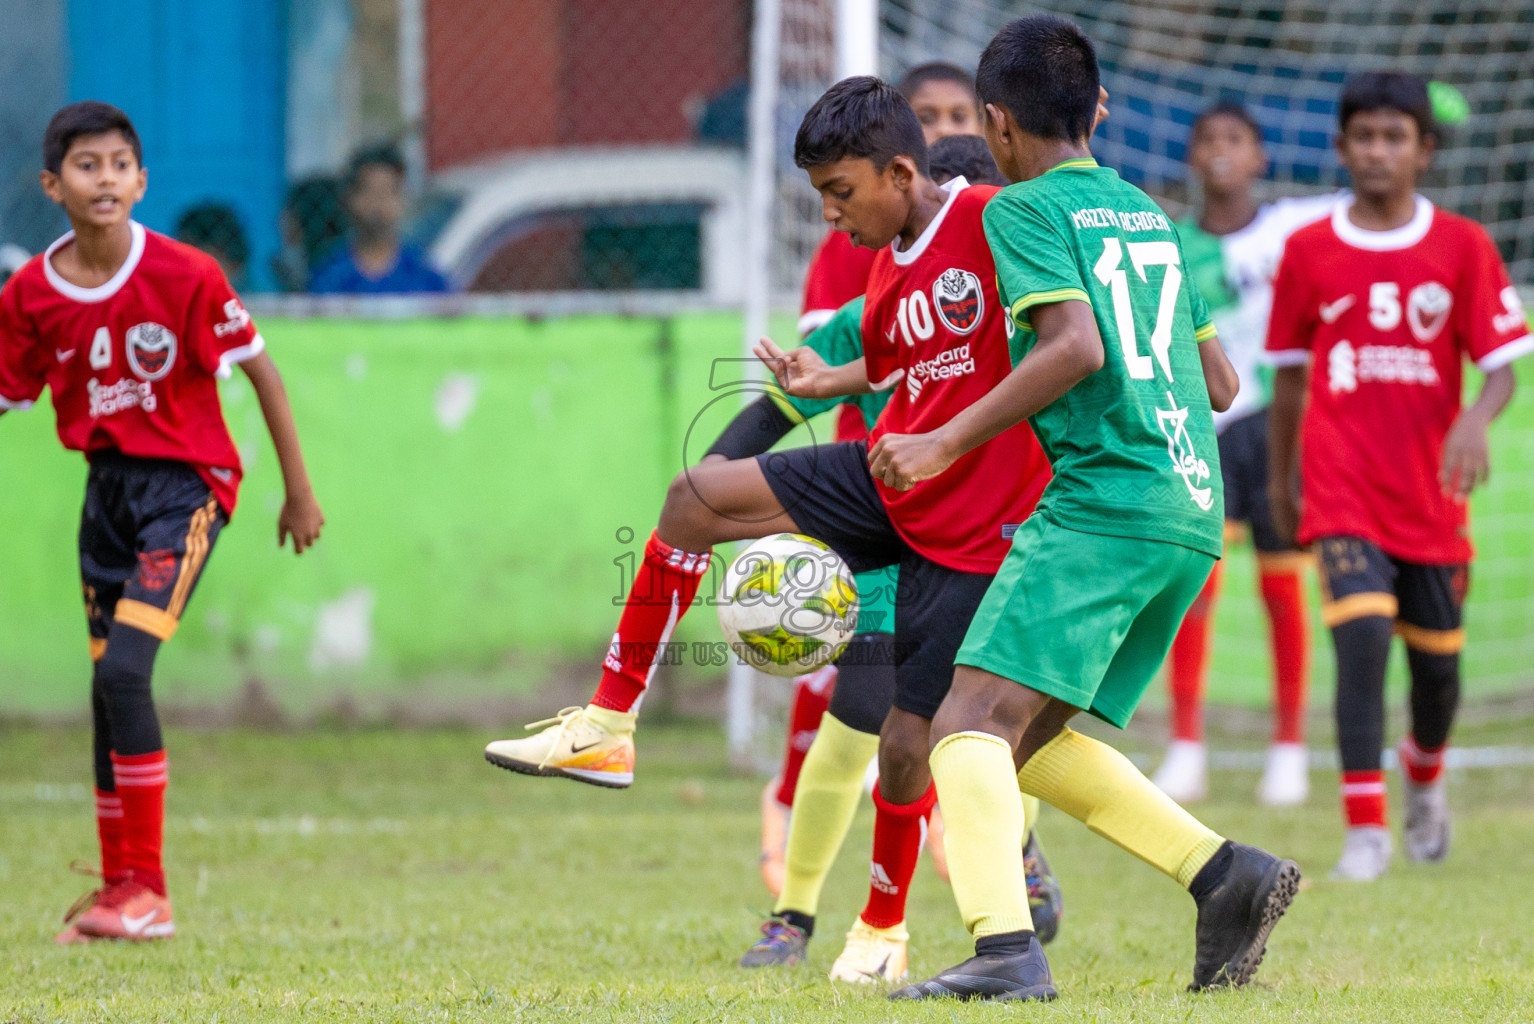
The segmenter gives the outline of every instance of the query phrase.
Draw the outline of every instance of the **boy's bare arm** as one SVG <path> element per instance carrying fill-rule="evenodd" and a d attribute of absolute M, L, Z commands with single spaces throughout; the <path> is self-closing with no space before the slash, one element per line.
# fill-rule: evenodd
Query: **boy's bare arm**
<path fill-rule="evenodd" d="M 1275 374 L 1268 424 L 1268 449 L 1269 459 L 1268 496 L 1275 529 L 1281 538 L 1292 545 L 1294 541 L 1300 511 L 1296 469 L 1300 423 L 1304 407 L 1309 370 L 1307 365 L 1277 367 Z"/>
<path fill-rule="evenodd" d="M 1199 343 L 1198 349 L 1212 409 L 1216 412 L 1224 412 L 1228 410 L 1239 392 L 1239 378 L 1220 344 L 1217 336 Z"/>
<path fill-rule="evenodd" d="M 1445 493 L 1463 499 L 1476 487 L 1488 482 L 1490 471 L 1487 431 L 1490 424 L 1503 410 L 1512 398 L 1517 383 L 1511 366 L 1504 366 L 1487 373 L 1480 394 L 1472 405 L 1463 410 L 1452 426 L 1444 442 L 1440 472 L 1440 483 Z"/>
<path fill-rule="evenodd" d="M 295 553 L 300 554 L 317 540 L 325 518 L 314 495 L 304 462 L 286 391 L 279 373 L 268 354 L 263 352 L 240 364 L 255 390 L 274 445 L 284 479 L 286 498 L 278 522 L 279 547 L 291 535 Z"/>
<path fill-rule="evenodd" d="M 920 435 L 884 435 L 869 453 L 872 475 L 891 487 L 903 490 L 943 472 L 967 452 L 1047 407 L 1104 364 L 1105 352 L 1091 306 L 1084 302 L 1071 300 L 1030 307 L 1029 316 L 1038 333 L 1038 340 L 1030 352 L 995 388 L 936 430 Z"/>
<path fill-rule="evenodd" d="M 830 365 L 812 348 L 806 345 L 784 351 L 768 338 L 764 337 L 753 347 L 753 351 L 771 371 L 785 394 L 806 399 L 823 399 L 849 397 L 887 390 L 904 377 L 904 371 L 898 369 L 876 384 L 869 382 L 866 375 L 866 360 L 861 357 L 846 364 Z"/>

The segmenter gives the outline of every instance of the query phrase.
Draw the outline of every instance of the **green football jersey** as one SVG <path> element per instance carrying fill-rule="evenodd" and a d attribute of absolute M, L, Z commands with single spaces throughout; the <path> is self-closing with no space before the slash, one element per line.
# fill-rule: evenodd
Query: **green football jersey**
<path fill-rule="evenodd" d="M 1011 355 L 1016 365 L 1038 341 L 1028 317 L 1031 306 L 1078 299 L 1091 305 L 1105 349 L 1104 366 L 1032 418 L 1033 427 L 1055 473 L 1039 503 L 1039 511 L 1064 526 L 1086 532 L 1177 543 L 1218 557 L 1222 553 L 1223 492 L 1214 426 L 1197 344 L 1217 336 L 1207 305 L 1186 273 L 1178 232 L 1150 197 L 1087 157 L 1064 162 L 1039 177 L 1004 188 L 986 207 L 983 225 L 997 265 L 999 295 L 1010 313 Z"/>
<path fill-rule="evenodd" d="M 828 321 L 805 337 L 803 344 L 813 349 L 830 365 L 844 365 L 863 357 L 861 321 L 865 300 L 861 295 L 842 306 Z M 890 398 L 892 391 L 826 399 L 808 399 L 786 395 L 774 386 L 769 391 L 777 405 L 795 422 L 803 422 L 843 404 L 855 405 L 861 412 L 867 427 L 871 429 Z"/>

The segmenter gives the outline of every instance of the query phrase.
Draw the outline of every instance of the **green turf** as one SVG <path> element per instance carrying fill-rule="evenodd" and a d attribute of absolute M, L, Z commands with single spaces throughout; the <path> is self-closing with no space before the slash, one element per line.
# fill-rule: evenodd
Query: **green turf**
<path fill-rule="evenodd" d="M 9 728 L 0 740 L 0 1021 L 980 1021 L 1509 1021 L 1534 1019 L 1533 814 L 1527 772 L 1466 772 L 1451 779 L 1459 822 L 1452 862 L 1439 868 L 1398 865 L 1386 881 L 1362 888 L 1323 881 L 1341 839 L 1330 776 L 1315 775 L 1316 795 L 1307 809 L 1272 813 L 1249 806 L 1254 775 L 1221 774 L 1203 814 L 1214 827 L 1296 857 L 1313 883 L 1275 934 L 1257 985 L 1242 993 L 1189 996 L 1194 907 L 1173 884 L 1057 813 L 1047 810 L 1042 832 L 1066 892 L 1068 914 L 1050 955 L 1062 997 L 1053 1006 L 892 1006 L 870 993 L 832 986 L 823 976 L 863 895 L 870 814 L 866 805 L 828 888 L 809 964 L 787 972 L 743 973 L 734 966 L 767 902 L 754 869 L 759 781 L 730 775 L 713 731 L 652 729 L 643 733 L 639 784 L 626 794 L 508 775 L 479 760 L 480 734 L 375 732 L 174 734 L 168 854 L 180 936 L 165 944 L 55 948 L 48 942 L 61 912 L 84 887 L 64 864 L 93 850 L 83 732 Z M 967 943 L 947 888 L 923 864 L 913 894 L 912 970 L 930 973 L 965 955 Z M 1528 742 L 1531 723 L 1503 721 L 1463 733 L 1464 743 Z"/>

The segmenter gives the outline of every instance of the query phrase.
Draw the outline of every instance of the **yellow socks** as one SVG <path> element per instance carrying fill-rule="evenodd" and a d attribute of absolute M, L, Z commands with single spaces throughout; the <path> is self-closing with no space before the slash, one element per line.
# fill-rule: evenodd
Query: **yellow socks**
<path fill-rule="evenodd" d="M 1006 741 L 987 733 L 965 732 L 946 737 L 932 751 L 930 762 L 943 812 L 949 877 L 965 925 L 976 938 L 1033 929 L 1022 858 L 1018 855 L 1026 832 L 1023 800 L 1015 778 L 1011 747 Z"/>
<path fill-rule="evenodd" d="M 1022 798 L 1025 817 L 1025 830 L 1024 842 L 1036 827 L 1040 816 L 1040 801 L 1037 797 L 1024 792 Z"/>
<path fill-rule="evenodd" d="M 1092 830 L 1172 877 L 1185 888 L 1225 841 L 1160 791 L 1120 753 L 1109 746 L 1066 728 L 1032 757 L 1017 775 L 1018 786 L 1083 822 Z M 948 814 L 947 795 L 943 794 L 944 812 Z"/>
<path fill-rule="evenodd" d="M 826 712 L 802 766 L 794 798 L 787 843 L 784 884 L 774 912 L 779 913 L 790 910 L 814 916 L 824 882 L 849 829 L 860 799 L 865 773 L 878 748 L 878 736 L 854 730 Z"/>

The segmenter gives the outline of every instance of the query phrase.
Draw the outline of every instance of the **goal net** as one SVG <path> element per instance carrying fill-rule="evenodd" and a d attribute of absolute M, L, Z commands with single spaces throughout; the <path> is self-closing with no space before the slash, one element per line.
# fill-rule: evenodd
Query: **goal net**
<path fill-rule="evenodd" d="M 1258 121 L 1272 162 L 1263 197 L 1324 192 L 1347 184 L 1333 147 L 1341 82 L 1352 71 L 1388 68 L 1413 72 L 1435 82 L 1435 101 L 1445 122 L 1443 146 L 1423 190 L 1437 203 L 1484 224 L 1526 296 L 1534 282 L 1534 15 L 1524 0 L 1453 3 L 1410 0 L 1189 0 L 1153 3 L 1071 0 L 1026 4 L 994 0 L 880 0 L 880 73 L 891 80 L 918 63 L 944 58 L 972 70 L 985 43 L 1008 20 L 1031 13 L 1049 12 L 1075 20 L 1096 43 L 1113 114 L 1093 139 L 1096 155 L 1180 217 L 1197 201 L 1185 162 L 1190 127 L 1197 113 L 1218 102 L 1241 102 Z M 1474 529 L 1479 551 L 1468 610 L 1467 686 L 1471 695 L 1525 690 L 1534 682 L 1526 640 L 1534 626 L 1534 448 L 1521 440 L 1534 425 L 1534 401 L 1522 398 L 1493 429 L 1494 480 L 1476 499 Z M 778 191 L 772 283 L 780 304 L 793 304 L 811 251 L 824 233 L 819 201 L 791 160 L 793 130 L 810 103 L 834 80 L 834 0 L 783 0 L 777 128 Z M 1211 698 L 1221 702 L 1261 705 L 1269 672 L 1252 558 L 1238 549 L 1229 561 L 1210 679 Z M 1314 678 L 1323 694 L 1332 682 L 1328 647 L 1318 623 Z M 766 687 L 757 699 L 775 705 L 783 688 Z"/>

